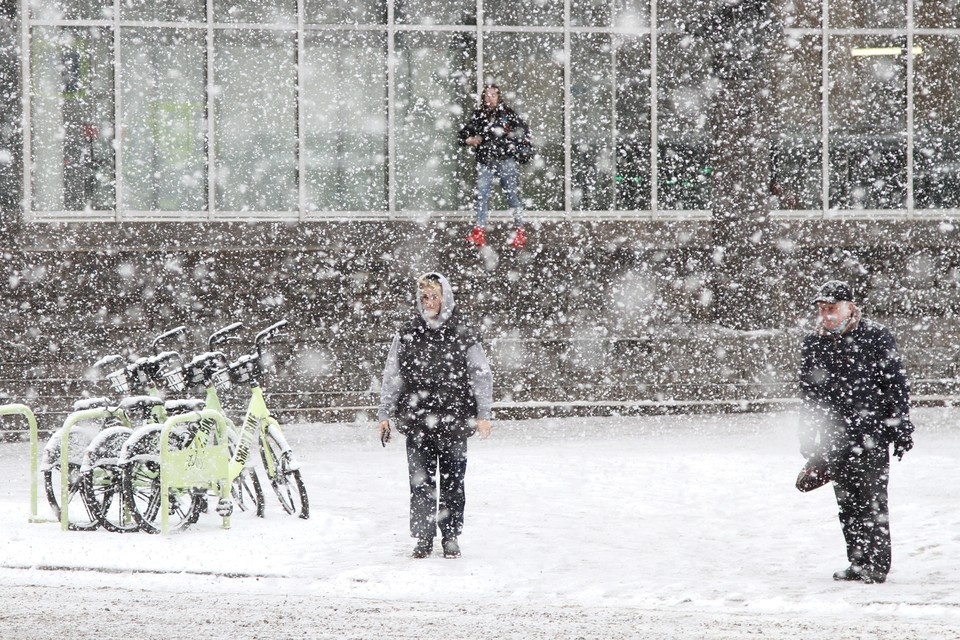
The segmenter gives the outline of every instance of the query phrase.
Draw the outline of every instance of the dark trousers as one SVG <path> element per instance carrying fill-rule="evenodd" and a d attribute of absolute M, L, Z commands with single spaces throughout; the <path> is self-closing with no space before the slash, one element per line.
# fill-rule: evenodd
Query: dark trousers
<path fill-rule="evenodd" d="M 847 556 L 851 565 L 884 576 L 888 574 L 891 564 L 891 544 L 888 502 L 889 452 L 886 447 L 878 447 L 857 453 L 850 453 L 838 462 L 833 474 L 835 494 L 839 508 L 839 516 L 847 549 Z"/>
<path fill-rule="evenodd" d="M 415 432 L 407 435 L 406 442 L 410 488 L 410 524 L 411 536 L 419 538 L 434 538 L 438 526 L 443 538 L 458 536 L 462 532 L 465 501 L 464 481 L 467 462 L 467 437 L 440 436 L 421 432 Z M 439 502 L 437 490 L 437 477 L 439 477 Z"/>

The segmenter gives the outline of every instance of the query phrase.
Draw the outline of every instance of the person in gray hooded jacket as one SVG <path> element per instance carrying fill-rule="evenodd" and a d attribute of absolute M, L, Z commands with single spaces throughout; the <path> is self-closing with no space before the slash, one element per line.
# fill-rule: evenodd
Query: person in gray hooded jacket
<path fill-rule="evenodd" d="M 431 271 L 417 279 L 417 314 L 394 335 L 384 368 L 378 417 L 381 439 L 385 446 L 391 436 L 390 419 L 394 419 L 397 431 L 405 435 L 410 487 L 410 531 L 417 541 L 412 557 L 425 558 L 432 554 L 434 539 L 439 527 L 444 557 L 455 558 L 460 556 L 458 537 L 462 532 L 465 501 L 465 477 L 467 458 L 467 439 L 475 433 L 486 439 L 491 433 L 492 372 L 476 330 L 462 318 L 455 304 L 451 286 L 443 275 Z"/>

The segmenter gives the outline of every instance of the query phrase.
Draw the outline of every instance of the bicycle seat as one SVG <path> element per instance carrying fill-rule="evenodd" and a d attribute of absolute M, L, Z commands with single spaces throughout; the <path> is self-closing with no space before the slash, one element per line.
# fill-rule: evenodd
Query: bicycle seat
<path fill-rule="evenodd" d="M 141 395 L 143 396 L 133 396 L 122 399 L 119 406 L 121 410 L 127 411 L 137 409 L 145 411 L 149 411 L 155 407 L 163 405 L 163 400 L 153 396 Z"/>
<path fill-rule="evenodd" d="M 105 397 L 94 397 L 77 400 L 73 403 L 73 411 L 79 411 L 97 408 L 107 408 L 109 405 L 109 400 Z"/>
<path fill-rule="evenodd" d="M 205 407 L 205 401 L 200 399 L 179 399 L 177 400 L 169 400 L 164 403 L 164 407 L 168 415 L 181 415 L 190 412 L 203 410 Z"/>

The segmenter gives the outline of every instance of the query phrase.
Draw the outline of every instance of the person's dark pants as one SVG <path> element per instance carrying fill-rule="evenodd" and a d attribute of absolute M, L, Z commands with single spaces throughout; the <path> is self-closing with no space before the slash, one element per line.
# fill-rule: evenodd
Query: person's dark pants
<path fill-rule="evenodd" d="M 407 435 L 406 442 L 410 487 L 410 528 L 412 537 L 434 539 L 438 526 L 444 539 L 461 535 L 465 502 L 464 480 L 467 462 L 467 437 L 440 436 L 419 432 Z M 437 492 L 437 477 L 439 473 L 439 503 Z"/>
<path fill-rule="evenodd" d="M 889 525 L 888 492 L 889 468 L 889 452 L 887 447 L 879 447 L 856 453 L 851 453 L 839 461 L 833 474 L 834 488 L 839 509 L 839 516 L 847 549 L 847 557 L 853 567 L 857 567 L 885 578 L 891 566 L 891 541 Z"/>

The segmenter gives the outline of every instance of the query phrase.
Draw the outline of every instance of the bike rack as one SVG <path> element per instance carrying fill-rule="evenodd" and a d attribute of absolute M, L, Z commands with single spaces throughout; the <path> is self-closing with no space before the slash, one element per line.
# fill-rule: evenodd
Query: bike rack
<path fill-rule="evenodd" d="M 37 523 L 54 522 L 48 518 L 39 518 L 38 513 L 38 481 L 39 469 L 38 465 L 39 445 L 38 427 L 36 417 L 30 408 L 24 404 L 12 404 L 0 405 L 0 416 L 21 415 L 27 419 L 29 426 L 30 438 L 31 472 L 30 495 L 30 515 L 29 522 Z"/>
<path fill-rule="evenodd" d="M 160 450 L 161 534 L 167 534 L 169 529 L 169 488 L 205 488 L 218 490 L 221 503 L 228 504 L 230 500 L 231 482 L 228 468 L 230 459 L 227 434 L 227 424 L 223 415 L 211 409 L 204 409 L 170 417 L 166 420 L 161 431 L 159 444 Z M 169 450 L 168 443 L 171 429 L 180 423 L 213 421 L 216 430 L 201 441 L 199 437 L 189 446 L 181 450 Z M 222 514 L 224 529 L 230 529 L 230 514 Z"/>
<path fill-rule="evenodd" d="M 69 493 L 69 441 L 72 428 L 77 422 L 114 417 L 116 413 L 106 408 L 92 408 L 72 412 L 64 421 L 61 434 L 60 453 L 61 497 L 60 505 L 61 515 L 60 519 L 61 529 L 65 531 L 69 530 L 69 511 L 68 507 Z"/>

